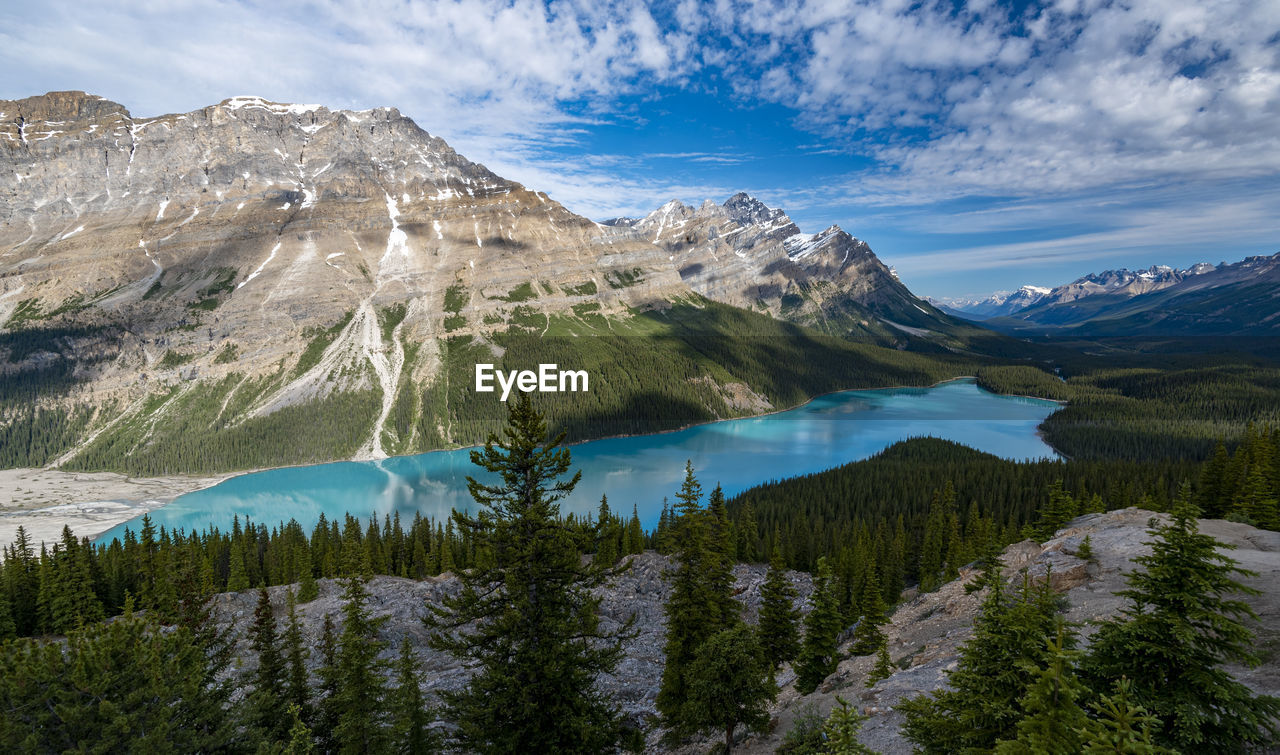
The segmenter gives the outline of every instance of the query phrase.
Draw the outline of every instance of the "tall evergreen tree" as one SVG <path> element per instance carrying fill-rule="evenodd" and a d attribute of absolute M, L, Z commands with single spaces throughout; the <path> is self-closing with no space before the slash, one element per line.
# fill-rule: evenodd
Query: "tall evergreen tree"
<path fill-rule="evenodd" d="M 643 552 L 645 548 L 645 537 L 636 506 L 633 503 L 633 513 L 628 521 L 625 539 L 625 550 L 627 555 L 634 555 Z"/>
<path fill-rule="evenodd" d="M 1132 680 L 1132 699 L 1163 721 L 1156 741 L 1181 750 L 1223 752 L 1270 746 L 1280 738 L 1280 698 L 1255 695 L 1222 667 L 1225 663 L 1259 664 L 1253 649 L 1254 633 L 1242 623 L 1257 616 L 1245 601 L 1227 596 L 1259 594 L 1235 578 L 1254 575 L 1218 550 L 1231 548 L 1200 531 L 1188 487 L 1184 485 L 1175 501 L 1168 524 L 1153 526 L 1152 553 L 1134 559 L 1139 567 L 1127 576 L 1128 589 L 1118 593 L 1130 602 L 1117 617 L 1101 625 L 1082 670 L 1095 689 L 1102 689 L 1122 676 Z"/>
<path fill-rule="evenodd" d="M 267 589 L 260 586 L 253 622 L 248 631 L 250 645 L 257 657 L 257 666 L 250 676 L 251 690 L 246 701 L 245 720 L 260 741 L 287 743 L 291 721 L 288 712 L 288 701 L 282 693 L 285 687 L 285 659 L 281 652 L 274 616 Z"/>
<path fill-rule="evenodd" d="M 798 622 L 800 612 L 794 605 L 796 591 L 787 579 L 780 547 L 775 544 L 766 579 L 761 589 L 761 602 L 758 627 L 759 642 L 764 657 L 773 669 L 795 658 L 799 651 Z"/>
<path fill-rule="evenodd" d="M 625 734 L 618 707 L 596 693 L 595 676 L 613 669 L 621 656 L 622 635 L 600 630 L 597 599 L 590 590 L 603 583 L 607 573 L 600 565 L 583 564 L 581 556 L 588 544 L 582 530 L 559 517 L 559 500 L 573 491 L 581 476 L 580 471 L 565 479 L 571 465 L 570 451 L 562 446 L 564 434 L 548 437 L 546 422 L 525 393 L 511 404 L 508 422 L 501 438 L 491 434 L 484 447 L 471 453 L 472 462 L 496 476 L 499 482 L 489 485 L 468 477 L 469 492 L 480 507 L 475 516 L 455 511 L 453 517 L 463 534 L 493 552 L 492 563 L 460 573 L 461 592 L 430 608 L 431 644 L 478 665 L 466 690 L 444 694 L 446 716 L 456 724 L 458 744 L 465 749 L 484 752 L 597 752 L 613 748 Z"/>
<path fill-rule="evenodd" d="M 282 638 L 285 668 L 283 697 L 304 723 L 312 720 L 311 696 L 306 661 L 310 653 L 309 649 L 305 646 L 300 622 L 297 613 L 297 600 L 292 589 L 288 594 L 286 626 Z"/>
<path fill-rule="evenodd" d="M 737 535 L 737 559 L 751 564 L 761 559 L 757 544 L 759 538 L 758 523 L 754 506 L 749 499 L 741 508 L 737 524 L 735 528 Z"/>
<path fill-rule="evenodd" d="M 874 653 L 885 644 L 886 638 L 881 628 L 888 620 L 879 581 L 874 564 L 866 571 L 859 601 L 860 620 L 854 633 L 851 652 L 855 655 L 868 655 Z"/>
<path fill-rule="evenodd" d="M 688 670 L 689 689 L 682 716 L 684 726 L 691 730 L 719 729 L 724 732 L 725 753 L 732 752 L 736 727 L 743 724 L 752 730 L 765 730 L 770 720 L 768 705 L 776 695 L 777 690 L 754 633 L 749 627 L 739 624 L 715 634 L 700 646 L 696 658 Z"/>
<path fill-rule="evenodd" d="M 387 745 L 386 712 L 385 704 L 386 686 L 383 671 L 386 664 L 378 656 L 386 643 L 378 638 L 378 629 L 386 619 L 373 619 L 367 607 L 368 595 L 363 578 L 354 575 L 345 577 L 342 631 L 338 639 L 337 655 L 338 683 L 334 698 L 338 712 L 333 737 L 338 752 L 355 754 L 381 751 Z"/>
<path fill-rule="evenodd" d="M 709 496 L 706 514 L 709 518 L 710 529 L 709 536 L 710 555 L 706 577 L 708 592 L 713 604 L 715 616 L 712 620 L 722 629 L 728 628 L 737 623 L 741 614 L 742 606 L 733 596 L 734 579 L 733 567 L 736 562 L 737 542 L 727 511 L 723 489 L 718 483 Z"/>
<path fill-rule="evenodd" d="M 400 755 L 419 755 L 437 751 L 438 747 L 429 728 L 429 720 L 420 686 L 420 673 L 418 661 L 414 655 L 407 636 L 402 642 L 398 659 L 395 665 L 395 684 L 389 699 L 389 710 L 392 723 L 391 743 L 392 751 Z"/>
<path fill-rule="evenodd" d="M 1040 512 L 1040 517 L 1033 530 L 1035 539 L 1041 542 L 1051 539 L 1058 530 L 1079 514 L 1079 506 L 1073 497 L 1063 489 L 1063 484 L 1061 480 L 1056 480 L 1048 488 L 1048 502 Z"/>
<path fill-rule="evenodd" d="M 341 701 L 339 694 L 342 681 L 338 655 L 338 643 L 336 629 L 331 615 L 326 614 L 323 620 L 321 635 L 317 648 L 321 660 L 317 673 L 318 679 L 316 713 L 312 728 L 319 750 L 328 753 L 337 751 L 335 736 L 341 712 Z"/>
<path fill-rule="evenodd" d="M 615 526 L 615 519 L 609 509 L 606 496 L 602 494 L 597 523 L 597 542 L 595 558 L 602 567 L 612 567 L 618 559 L 617 534 Z"/>
<path fill-rule="evenodd" d="M 836 592 L 836 584 L 826 558 L 819 558 L 812 596 L 812 607 L 804 622 L 805 633 L 797 664 L 797 689 L 806 694 L 813 692 L 838 666 L 837 642 L 843 626 L 839 609 L 839 597 Z"/>

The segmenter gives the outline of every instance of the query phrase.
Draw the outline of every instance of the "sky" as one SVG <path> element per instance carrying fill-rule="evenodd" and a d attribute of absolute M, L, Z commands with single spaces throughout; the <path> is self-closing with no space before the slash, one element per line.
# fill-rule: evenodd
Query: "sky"
<path fill-rule="evenodd" d="M 123 103 L 136 117 L 190 111 L 238 95 L 356 109 L 392 105 L 463 154 L 594 219 L 645 214 L 673 197 L 693 204 L 743 191 L 788 212 L 806 233 L 836 224 L 865 241 L 919 295 L 970 297 L 1025 284 L 1056 285 L 1097 270 L 1227 261 L 1280 251 L 1280 0 L 1064 0 L 1053 2 L 854 0 L 667 1 L 397 0 L 45 0 L 0 6 L 0 100 L 77 88 Z"/>

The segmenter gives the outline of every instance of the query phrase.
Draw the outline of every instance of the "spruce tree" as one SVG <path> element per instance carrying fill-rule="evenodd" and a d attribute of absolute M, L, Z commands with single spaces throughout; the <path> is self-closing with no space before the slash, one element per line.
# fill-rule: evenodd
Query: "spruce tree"
<path fill-rule="evenodd" d="M 386 643 L 378 638 L 378 630 L 386 619 L 373 619 L 367 607 L 368 595 L 363 578 L 354 575 L 345 578 L 342 631 L 338 639 L 337 656 L 338 683 L 334 696 L 338 712 L 333 737 L 338 752 L 355 754 L 381 751 L 386 746 L 385 707 L 386 688 L 383 670 L 386 664 L 378 656 Z"/>
<path fill-rule="evenodd" d="M 0 643 L 13 638 L 17 636 L 16 627 L 13 617 L 9 596 L 5 591 L 0 590 Z"/>
<path fill-rule="evenodd" d="M 606 496 L 602 495 L 597 524 L 597 541 L 595 557 L 601 567 L 611 567 L 618 561 L 617 535 L 615 527 L 615 521 L 609 509 Z"/>
<path fill-rule="evenodd" d="M 1038 676 L 1035 669 L 1046 666 L 1047 640 L 1057 635 L 1059 627 L 1058 602 L 1046 580 L 1034 582 L 1024 574 L 1021 588 L 1011 596 L 1000 578 L 994 579 L 974 625 L 973 635 L 963 647 L 958 666 L 947 675 L 949 688 L 902 702 L 896 708 L 907 716 L 902 733 L 924 753 L 949 753 L 992 749 L 998 740 L 1012 731 L 1023 717 L 1022 700 Z M 1070 648 L 1070 634 L 1064 645 Z"/>
<path fill-rule="evenodd" d="M 736 561 L 736 540 L 728 514 L 722 488 L 718 483 L 709 496 L 706 514 L 709 518 L 710 530 L 709 535 L 710 555 L 706 577 L 708 592 L 713 603 L 714 615 L 711 620 L 721 629 L 732 627 L 740 618 L 742 606 L 733 596 L 734 581 L 733 568 Z"/>
<path fill-rule="evenodd" d="M 706 517 L 700 505 L 701 487 L 694 475 L 691 462 L 687 462 L 685 476 L 669 526 L 669 540 L 674 552 L 674 568 L 669 571 L 671 591 L 665 606 L 667 621 L 664 649 L 666 658 L 656 704 L 664 725 L 674 737 L 682 736 L 690 730 L 683 717 L 683 707 L 688 697 L 687 671 L 695 659 L 700 645 L 721 628 L 717 624 L 718 604 L 710 593 L 707 577 L 717 556 L 711 550 Z"/>
<path fill-rule="evenodd" d="M 438 747 L 429 728 L 429 720 L 420 686 L 420 674 L 419 665 L 407 636 L 402 642 L 399 656 L 395 664 L 395 684 L 389 699 L 390 718 L 392 723 L 391 750 L 399 755 L 417 755 L 437 751 Z"/>
<path fill-rule="evenodd" d="M 1034 528 L 1034 536 L 1037 541 L 1044 542 L 1052 538 L 1059 529 L 1079 514 L 1079 506 L 1072 496 L 1064 490 L 1062 480 L 1056 480 L 1048 488 L 1048 503 L 1041 509 L 1039 519 Z"/>
<path fill-rule="evenodd" d="M 888 621 L 879 580 L 874 565 L 866 572 L 859 601 L 860 619 L 853 636 L 853 643 L 851 651 L 854 655 L 868 655 L 874 653 L 885 644 L 886 638 L 880 627 Z"/>
<path fill-rule="evenodd" d="M 1128 755 L 1175 755 L 1175 751 L 1156 744 L 1153 734 L 1160 729 L 1160 721 L 1141 706 L 1133 703 L 1131 697 L 1131 681 L 1125 677 L 1115 682 L 1112 694 L 1104 696 L 1090 705 L 1096 715 L 1077 731 L 1082 739 L 1082 753 L 1089 755 L 1106 755 L 1116 753 Z"/>
<path fill-rule="evenodd" d="M 688 697 L 684 704 L 681 718 L 685 727 L 691 731 L 718 729 L 724 732 L 725 753 L 732 752 L 736 727 L 745 724 L 750 730 L 763 731 L 770 721 L 768 706 L 777 693 L 769 667 L 763 659 L 753 631 L 745 625 L 739 624 L 714 635 L 701 645 L 694 661 L 688 669 Z"/>
<path fill-rule="evenodd" d="M 836 584 L 826 557 L 818 560 L 818 572 L 814 579 L 811 610 L 805 618 L 805 634 L 796 667 L 797 676 L 796 687 L 803 694 L 811 694 L 838 666 L 837 643 L 842 627 Z"/>
<path fill-rule="evenodd" d="M 1129 588 L 1118 593 L 1130 602 L 1116 618 L 1104 622 L 1094 638 L 1090 653 L 1081 670 L 1095 689 L 1104 689 L 1114 680 L 1125 676 L 1132 681 L 1132 700 L 1159 718 L 1163 725 L 1156 738 L 1159 743 L 1185 751 L 1225 751 L 1272 746 L 1280 735 L 1280 698 L 1255 695 L 1222 667 L 1229 662 L 1252 666 L 1260 663 L 1252 648 L 1254 634 L 1242 622 L 1257 617 L 1248 604 L 1229 595 L 1255 595 L 1259 592 L 1238 582 L 1236 576 L 1255 576 L 1219 550 L 1231 548 L 1200 532 L 1188 486 L 1182 486 L 1167 524 L 1152 526 L 1152 553 L 1133 559 L 1139 566 L 1126 577 Z"/>
<path fill-rule="evenodd" d="M 799 650 L 798 623 L 800 612 L 794 605 L 796 591 L 787 579 L 779 545 L 775 544 L 766 580 L 761 589 L 761 602 L 758 627 L 759 642 L 765 659 L 773 669 L 795 658 Z"/>
<path fill-rule="evenodd" d="M 285 666 L 284 685 L 284 699 L 294 709 L 304 722 L 312 721 L 311 696 L 306 661 L 310 653 L 309 649 L 305 646 L 300 623 L 297 614 L 297 600 L 294 593 L 291 589 L 288 594 L 286 627 L 282 637 Z"/>
<path fill-rule="evenodd" d="M 250 676 L 252 689 L 247 698 L 245 716 L 246 722 L 260 740 L 272 742 L 287 742 L 289 721 L 287 706 L 288 702 L 282 694 L 285 680 L 285 659 L 282 654 L 269 595 L 266 587 L 260 587 L 253 622 L 248 632 L 251 647 L 257 656 L 257 666 Z"/>
<path fill-rule="evenodd" d="M 635 555 L 643 552 L 645 548 L 645 539 L 644 534 L 636 506 L 633 503 L 633 513 L 628 521 L 625 539 L 625 550 L 627 555 Z"/>
<path fill-rule="evenodd" d="M 754 505 L 748 500 L 741 508 L 736 527 L 737 539 L 737 556 L 739 560 L 749 563 L 754 563 L 760 559 L 757 543 L 759 537 L 757 520 Z"/>
<path fill-rule="evenodd" d="M 338 658 L 338 644 L 335 626 L 331 615 L 326 614 L 323 621 L 321 635 L 317 648 L 320 658 L 320 665 L 317 671 L 318 688 L 315 720 L 312 728 L 319 750 L 326 753 L 337 751 L 335 736 L 341 711 L 341 701 L 338 694 L 341 684 L 341 671 Z"/>
<path fill-rule="evenodd" d="M 1075 665 L 1081 653 L 1066 647 L 1065 626 L 1058 636 L 1047 643 L 1047 663 L 1043 669 L 1033 669 L 1040 674 L 1020 703 L 1024 716 L 1017 724 L 1014 738 L 999 742 L 995 750 L 998 755 L 1074 755 L 1081 751 L 1083 744 L 1082 731 L 1089 722 L 1081 703 L 1089 691 L 1076 678 Z"/>
<path fill-rule="evenodd" d="M 875 755 L 875 751 L 860 742 L 857 737 L 866 718 L 844 699 L 836 696 L 837 705 L 828 716 L 823 725 L 822 732 L 825 742 L 824 755 Z"/>
<path fill-rule="evenodd" d="M 894 672 L 894 666 L 887 647 L 887 643 L 882 643 L 877 651 L 876 661 L 868 677 L 866 684 L 867 687 L 872 687 L 878 682 L 891 676 Z"/>
<path fill-rule="evenodd" d="M 599 599 L 590 593 L 608 574 L 601 566 L 582 562 L 589 545 L 587 533 L 559 517 L 559 500 L 570 494 L 580 479 L 580 471 L 565 479 L 571 465 L 570 451 L 562 446 L 564 433 L 548 437 L 546 421 L 535 410 L 527 393 L 512 402 L 503 438 L 491 434 L 483 448 L 471 452 L 471 461 L 497 478 L 492 484 L 468 478 L 469 492 L 480 508 L 475 515 L 454 511 L 453 518 L 463 535 L 493 552 L 493 562 L 459 573 L 460 592 L 428 608 L 432 645 L 478 666 L 466 690 L 443 694 L 447 717 L 457 726 L 456 737 L 460 748 L 483 752 L 597 752 L 614 748 L 625 734 L 619 708 L 595 690 L 595 677 L 612 670 L 620 659 L 623 634 L 601 631 L 598 614 Z"/>

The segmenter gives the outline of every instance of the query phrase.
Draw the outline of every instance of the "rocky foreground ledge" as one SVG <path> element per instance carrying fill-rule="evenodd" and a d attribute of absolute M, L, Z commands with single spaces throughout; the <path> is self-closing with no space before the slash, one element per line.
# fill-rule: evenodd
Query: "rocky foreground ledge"
<path fill-rule="evenodd" d="M 746 739 L 740 745 L 744 753 L 772 753 L 798 717 L 811 710 L 825 716 L 840 695 L 870 717 L 862 729 L 862 742 L 883 753 L 908 753 L 911 747 L 898 733 L 903 717 L 892 709 L 901 700 L 945 686 L 947 670 L 955 667 L 960 647 L 969 637 L 983 594 L 966 594 L 964 586 L 976 576 L 976 570 L 962 569 L 960 578 L 934 592 L 916 596 L 909 591 L 885 628 L 891 657 L 901 669 L 869 690 L 864 684 L 874 662 L 871 656 L 849 658 L 812 695 L 798 695 L 790 668 L 784 668 L 778 680 L 782 688 L 774 708 L 775 724 L 770 733 Z M 1113 593 L 1125 587 L 1124 575 L 1133 568 L 1132 558 L 1149 552 L 1147 530 L 1153 513 L 1133 508 L 1079 517 L 1042 546 L 1030 540 L 1010 545 L 1004 552 L 1005 573 L 1012 579 L 1022 568 L 1039 577 L 1049 573 L 1053 585 L 1068 601 L 1067 619 L 1078 624 L 1085 643 L 1097 621 L 1115 615 L 1125 603 Z M 640 555 L 602 593 L 602 625 L 611 629 L 634 615 L 637 635 L 626 647 L 626 654 L 615 674 L 601 680 L 601 687 L 637 722 L 652 722 L 663 663 L 664 603 L 670 590 L 664 577 L 670 559 L 649 551 Z M 1256 648 L 1264 663 L 1256 669 L 1232 668 L 1237 678 L 1261 694 L 1280 694 L 1280 534 L 1220 520 L 1201 520 L 1201 531 L 1237 548 L 1229 554 L 1258 576 L 1243 580 L 1263 593 L 1246 599 L 1259 616 Z M 389 661 L 406 635 L 416 648 L 424 670 L 423 689 L 430 694 L 463 686 L 471 672 L 452 657 L 428 648 L 421 618 L 426 606 L 456 589 L 457 580 L 449 574 L 422 581 L 380 576 L 368 582 L 371 614 L 388 618 L 381 631 Z M 298 608 L 308 646 L 317 647 L 324 615 L 340 615 L 341 587 L 336 580 L 319 580 L 320 597 Z M 767 566 L 760 564 L 735 566 L 736 589 L 749 623 L 756 622 Z M 214 609 L 219 620 L 246 629 L 251 622 L 257 594 L 253 590 L 216 596 Z M 806 612 L 812 587 L 809 574 L 790 574 Z M 268 588 L 280 617 L 285 611 L 286 587 Z M 1075 555 L 1084 537 L 1090 536 L 1094 559 L 1089 563 Z M 255 663 L 245 642 L 239 648 L 245 668 Z M 711 739 L 686 748 L 690 753 L 706 751 Z"/>

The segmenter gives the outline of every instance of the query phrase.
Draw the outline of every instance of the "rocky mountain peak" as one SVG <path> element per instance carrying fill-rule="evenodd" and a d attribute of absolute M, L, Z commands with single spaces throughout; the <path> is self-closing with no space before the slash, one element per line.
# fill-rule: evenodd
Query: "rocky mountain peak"
<path fill-rule="evenodd" d="M 81 91 L 56 91 L 18 100 L 0 100 L 0 121 L 11 121 L 19 119 L 30 122 L 73 122 L 118 114 L 126 118 L 130 117 L 127 109 L 121 104 Z"/>
<path fill-rule="evenodd" d="M 747 225 L 761 225 L 776 224 L 779 220 L 784 220 L 790 224 L 790 220 L 782 210 L 771 208 L 748 194 L 744 192 L 739 192 L 724 202 L 723 206 L 730 218 L 736 222 Z"/>

